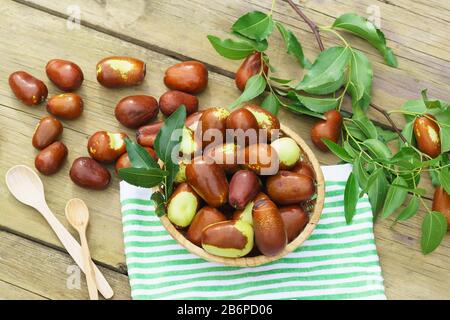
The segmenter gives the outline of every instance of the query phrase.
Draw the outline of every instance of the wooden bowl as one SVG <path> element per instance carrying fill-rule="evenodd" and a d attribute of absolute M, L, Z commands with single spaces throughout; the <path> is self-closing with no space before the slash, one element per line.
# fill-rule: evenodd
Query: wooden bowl
<path fill-rule="evenodd" d="M 312 202 L 314 207 L 310 215 L 309 221 L 302 232 L 294 240 L 290 242 L 280 254 L 270 257 L 261 255 L 261 256 L 234 258 L 228 258 L 213 255 L 207 252 L 202 248 L 189 241 L 169 220 L 166 215 L 161 218 L 162 223 L 173 238 L 190 252 L 208 261 L 236 267 L 250 267 L 262 265 L 279 259 L 298 248 L 311 234 L 319 220 L 324 205 L 325 189 L 324 177 L 318 161 L 314 154 L 302 138 L 286 126 L 281 125 L 281 135 L 290 137 L 296 141 L 302 150 L 302 160 L 310 164 L 314 170 L 316 183 L 316 191 L 317 195 L 316 199 Z"/>

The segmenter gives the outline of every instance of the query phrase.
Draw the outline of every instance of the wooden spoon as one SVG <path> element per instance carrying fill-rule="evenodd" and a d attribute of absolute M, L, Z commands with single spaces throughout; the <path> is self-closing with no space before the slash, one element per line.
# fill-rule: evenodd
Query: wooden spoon
<path fill-rule="evenodd" d="M 22 165 L 18 165 L 9 169 L 6 175 L 6 183 L 8 188 L 14 197 L 21 202 L 39 211 L 49 224 L 65 248 L 75 261 L 82 271 L 86 272 L 83 262 L 81 247 L 50 210 L 45 199 L 44 188 L 41 180 L 37 174 L 29 167 Z M 98 268 L 94 266 L 97 287 L 104 297 L 108 299 L 113 296 L 113 291 L 105 278 Z"/>
<path fill-rule="evenodd" d="M 80 199 L 71 199 L 67 204 L 65 210 L 66 217 L 69 222 L 74 229 L 78 231 L 80 238 L 84 264 L 86 272 L 86 279 L 88 287 L 89 296 L 91 300 L 98 300 L 98 294 L 97 287 L 95 281 L 95 275 L 86 236 L 86 231 L 89 221 L 89 212 L 87 207 L 85 203 Z"/>

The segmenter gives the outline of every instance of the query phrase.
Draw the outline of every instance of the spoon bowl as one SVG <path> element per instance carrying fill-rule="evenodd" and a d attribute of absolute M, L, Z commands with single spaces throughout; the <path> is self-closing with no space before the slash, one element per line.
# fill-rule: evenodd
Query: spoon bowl
<path fill-rule="evenodd" d="M 89 222 L 89 211 L 84 201 L 80 199 L 75 198 L 70 200 L 69 200 L 67 204 L 65 209 L 66 217 L 69 222 L 73 228 L 77 230 L 77 231 L 86 230 L 87 226 Z"/>
<path fill-rule="evenodd" d="M 44 187 L 42 182 L 38 175 L 33 170 L 28 167 L 24 165 L 18 165 L 9 169 L 6 174 L 6 183 L 8 188 L 15 198 L 21 202 L 34 208 L 37 208 L 45 202 Z"/>

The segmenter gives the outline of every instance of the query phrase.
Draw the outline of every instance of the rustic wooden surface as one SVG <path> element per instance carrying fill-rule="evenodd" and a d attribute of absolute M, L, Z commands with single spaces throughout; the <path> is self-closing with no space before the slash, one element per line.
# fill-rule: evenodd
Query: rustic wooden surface
<path fill-rule="evenodd" d="M 85 0 L 58 1 L 42 0 L 1 1 L 2 21 L 0 25 L 0 79 L 0 177 L 4 176 L 7 169 L 16 164 L 33 165 L 36 152 L 31 145 L 33 130 L 40 117 L 46 114 L 45 106 L 27 107 L 20 103 L 12 94 L 7 83 L 8 74 L 18 70 L 25 70 L 47 82 L 51 96 L 59 92 L 46 78 L 44 68 L 47 61 L 53 58 L 63 58 L 75 61 L 84 71 L 86 79 L 80 92 L 85 102 L 85 111 L 81 119 L 64 122 L 63 140 L 69 148 L 69 159 L 60 172 L 53 177 L 42 177 L 49 205 L 65 226 L 64 205 L 70 198 L 79 197 L 85 200 L 91 211 L 91 223 L 88 235 L 93 258 L 101 265 L 116 292 L 115 299 L 129 298 L 118 197 L 118 178 L 114 177 L 111 186 L 104 192 L 86 191 L 72 184 L 67 174 L 72 160 L 87 154 L 86 145 L 88 136 L 98 130 L 124 131 L 133 136 L 133 132 L 120 126 L 113 116 L 114 106 L 121 97 L 137 92 L 159 96 L 166 90 L 161 80 L 165 69 L 180 60 L 195 59 L 205 62 L 210 70 L 210 82 L 207 90 L 199 96 L 202 108 L 227 104 L 240 95 L 231 78 L 239 63 L 220 58 L 211 48 L 206 39 L 207 34 L 224 35 L 236 17 L 250 10 L 267 10 L 271 4 L 269 0 L 185 1 L 133 1 L 132 13 L 128 1 L 106 0 L 93 1 Z M 328 25 L 339 14 L 352 10 L 364 16 L 368 7 L 373 4 L 380 9 L 382 28 L 399 61 L 398 70 L 386 66 L 377 52 L 362 41 L 350 36 L 352 43 L 369 55 L 374 67 L 374 102 L 388 109 L 398 109 L 405 100 L 418 98 L 421 88 L 428 88 L 431 96 L 449 100 L 450 84 L 449 18 L 450 8 L 448 1 L 390 1 L 310 0 L 300 2 L 306 13 L 319 24 Z M 80 290 L 66 289 L 67 269 L 73 262 L 39 215 L 31 209 L 17 202 L 7 191 L 4 180 L 0 180 L 0 299 L 84 299 L 88 297 L 84 279 Z M 419 242 L 422 213 L 408 221 L 399 223 L 391 228 L 392 220 L 379 221 L 375 229 L 377 246 L 380 254 L 388 299 L 450 299 L 450 238 L 448 234 L 439 249 L 425 257 L 420 252 Z M 120 90 L 109 90 L 101 87 L 95 80 L 95 63 L 106 55 L 132 55 L 148 62 L 148 73 L 144 84 L 135 88 Z M 278 0 L 273 17 L 287 23 L 302 41 L 307 56 L 312 59 L 318 51 L 314 38 L 307 27 L 295 14 L 286 2 Z M 277 34 L 273 39 L 271 55 L 280 75 L 302 76 L 293 73 L 292 60 L 285 56 L 280 39 Z M 309 132 L 313 119 L 280 112 L 282 121 L 297 132 L 310 145 Z M 81 10 L 82 28 L 71 30 L 67 28 L 68 5 L 78 5 Z M 324 153 L 316 152 L 322 164 L 336 163 L 336 158 Z M 336 43 L 332 37 L 324 34 L 325 46 Z M 370 117 L 382 123 L 386 121 L 372 111 Z M 432 194 L 429 178 L 421 184 Z"/>

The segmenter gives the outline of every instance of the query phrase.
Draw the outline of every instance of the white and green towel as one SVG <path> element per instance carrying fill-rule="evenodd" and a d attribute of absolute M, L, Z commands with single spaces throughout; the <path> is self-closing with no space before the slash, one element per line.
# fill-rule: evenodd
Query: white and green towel
<path fill-rule="evenodd" d="M 279 260 L 262 266 L 243 268 L 225 266 L 215 263 L 208 262 L 190 253 L 170 236 L 154 213 L 149 190 L 132 186 L 121 181 L 121 198 L 126 259 L 133 299 L 385 299 L 385 294 L 382 275 L 374 239 L 371 207 L 367 197 L 360 198 L 352 224 L 346 225 L 343 210 L 343 198 L 345 183 L 351 170 L 351 165 L 322 166 L 326 182 L 326 196 L 324 209 L 320 220 L 314 231 L 307 241 L 294 252 Z"/>

